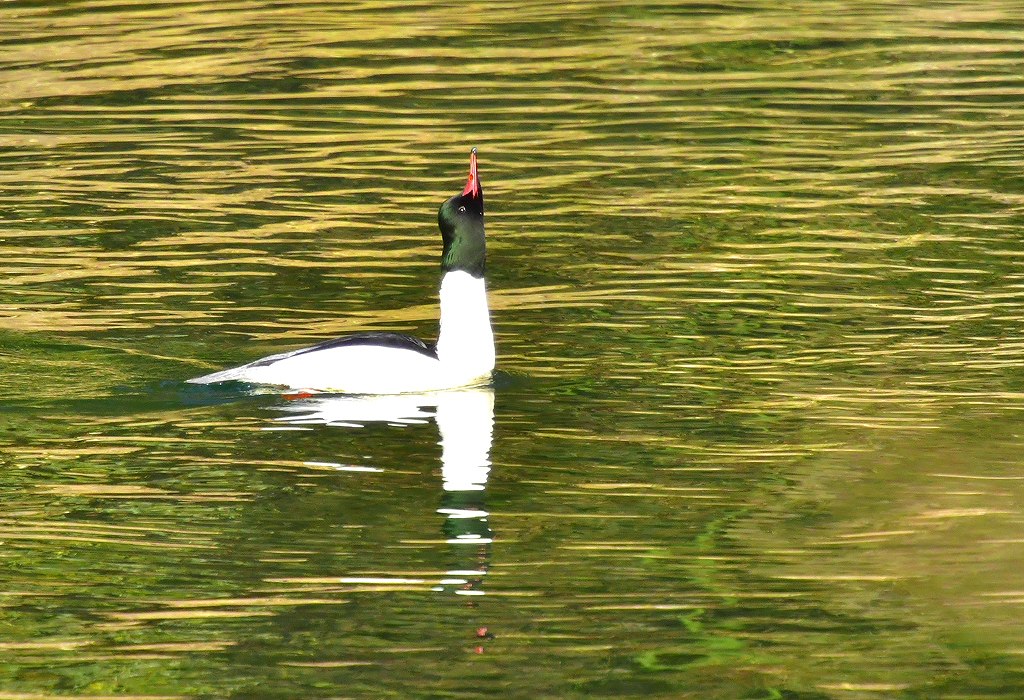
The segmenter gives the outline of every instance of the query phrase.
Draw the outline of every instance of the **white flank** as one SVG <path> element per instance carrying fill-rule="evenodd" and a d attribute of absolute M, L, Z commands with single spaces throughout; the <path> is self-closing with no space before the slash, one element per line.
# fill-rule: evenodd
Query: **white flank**
<path fill-rule="evenodd" d="M 432 391 L 480 384 L 488 380 L 495 363 L 495 352 L 484 281 L 461 271 L 452 271 L 444 276 L 441 287 L 441 320 L 436 359 L 412 350 L 370 345 L 350 345 L 309 352 L 294 351 L 270 357 L 279 358 L 268 364 L 268 358 L 246 365 L 189 380 L 194 383 L 212 383 L 231 380 L 301 389 L 368 394 L 390 394 Z"/>

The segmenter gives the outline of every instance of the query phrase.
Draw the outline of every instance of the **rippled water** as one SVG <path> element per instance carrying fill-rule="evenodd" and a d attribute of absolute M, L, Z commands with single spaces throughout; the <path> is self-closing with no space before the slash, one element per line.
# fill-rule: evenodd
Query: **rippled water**
<path fill-rule="evenodd" d="M 1024 415 L 1024 176 L 1024 7 L 1017 2 L 463 3 L 93 2 L 0 4 L 0 462 L 5 506 L 0 517 L 0 697 L 417 697 L 1018 698 L 1024 694 Z M 478 145 L 488 205 L 491 297 L 501 368 L 493 389 L 405 399 L 287 399 L 183 385 L 183 378 L 342 333 L 375 328 L 435 334 L 439 202 L 462 187 L 467 149 Z"/>

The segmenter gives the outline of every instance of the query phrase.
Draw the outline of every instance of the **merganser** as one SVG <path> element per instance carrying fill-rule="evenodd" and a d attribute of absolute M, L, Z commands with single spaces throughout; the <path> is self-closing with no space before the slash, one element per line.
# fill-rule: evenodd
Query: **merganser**
<path fill-rule="evenodd" d="M 441 205 L 437 216 L 443 244 L 441 264 L 443 274 L 440 289 L 440 328 L 437 342 L 432 344 L 405 334 L 390 332 L 366 332 L 330 340 L 308 347 L 266 357 L 241 366 L 190 379 L 189 383 L 204 384 L 231 381 L 280 386 L 292 389 L 363 394 L 391 394 L 433 391 L 484 384 L 489 380 L 495 363 L 495 350 L 485 287 L 485 243 L 483 193 L 477 164 L 477 150 L 473 148 L 470 155 L 470 169 L 467 183 L 461 194 L 451 197 Z"/>

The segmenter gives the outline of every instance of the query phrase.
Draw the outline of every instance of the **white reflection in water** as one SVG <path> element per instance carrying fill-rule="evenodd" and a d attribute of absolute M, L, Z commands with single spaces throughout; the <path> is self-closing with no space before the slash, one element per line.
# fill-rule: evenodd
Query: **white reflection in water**
<path fill-rule="evenodd" d="M 431 416 L 435 419 L 440 434 L 443 486 L 446 492 L 481 491 L 485 489 L 490 469 L 489 455 L 492 441 L 494 417 L 494 391 L 486 387 L 426 393 L 380 396 L 338 395 L 319 395 L 295 401 L 278 409 L 296 414 L 276 420 L 292 426 L 316 424 L 343 427 L 361 427 L 367 423 L 382 422 L 395 426 L 426 423 Z M 480 517 L 486 512 L 454 508 L 441 510 L 453 518 Z"/>
<path fill-rule="evenodd" d="M 362 427 L 369 423 L 385 423 L 396 427 L 426 423 L 431 417 L 435 420 L 440 435 L 443 496 L 441 507 L 436 511 L 445 516 L 443 531 L 447 544 L 457 545 L 456 561 L 435 589 L 453 588 L 459 595 L 483 595 L 480 585 L 488 568 L 493 534 L 488 525 L 488 511 L 484 509 L 483 498 L 489 474 L 494 418 L 494 391 L 487 386 L 457 390 L 413 394 L 378 396 L 340 395 L 316 395 L 291 402 L 277 409 L 292 414 L 275 420 L 289 426 L 322 425 L 349 428 Z M 351 465 L 321 463 L 347 470 L 355 470 Z"/>

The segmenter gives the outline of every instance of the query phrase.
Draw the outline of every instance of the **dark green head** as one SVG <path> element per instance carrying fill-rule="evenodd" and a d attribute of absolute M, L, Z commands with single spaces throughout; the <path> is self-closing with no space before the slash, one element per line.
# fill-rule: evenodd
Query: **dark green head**
<path fill-rule="evenodd" d="M 469 179 L 462 193 L 447 200 L 441 207 L 438 213 L 438 221 L 443 241 L 442 271 L 462 270 L 478 278 L 483 277 L 485 269 L 485 243 L 483 193 L 478 172 L 477 152 L 474 147 L 471 152 Z"/>

